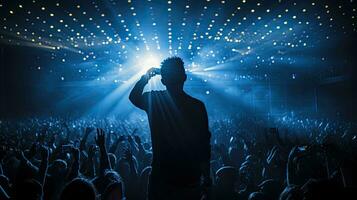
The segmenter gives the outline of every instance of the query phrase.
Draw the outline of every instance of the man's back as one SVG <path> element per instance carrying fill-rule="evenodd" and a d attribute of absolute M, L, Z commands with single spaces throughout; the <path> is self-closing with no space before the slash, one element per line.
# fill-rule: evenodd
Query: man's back
<path fill-rule="evenodd" d="M 147 71 L 135 85 L 130 94 L 129 99 L 135 106 L 146 111 L 150 124 L 153 154 L 152 170 L 148 189 L 149 193 L 149 199 L 199 199 L 204 189 L 211 185 L 210 172 L 210 133 L 208 127 L 208 119 L 206 110 L 204 104 L 200 101 L 191 97 L 184 92 L 183 87 L 187 77 L 185 72 L 183 60 L 178 57 L 172 57 L 164 60 L 161 64 L 161 69 L 153 68 Z M 153 91 L 143 93 L 145 85 L 149 82 L 150 78 L 157 75 L 161 75 L 161 83 L 166 86 L 167 90 L 163 91 Z"/>
<path fill-rule="evenodd" d="M 143 94 L 143 107 L 148 115 L 151 132 L 151 136 L 153 148 L 153 161 L 152 165 L 153 169 L 168 182 L 174 184 L 189 184 L 198 181 L 201 175 L 200 164 L 202 160 L 209 159 L 210 150 L 208 144 L 209 144 L 210 134 L 208 130 L 208 123 L 206 110 L 202 102 L 184 93 L 178 94 L 171 94 L 167 91 L 152 91 Z"/>

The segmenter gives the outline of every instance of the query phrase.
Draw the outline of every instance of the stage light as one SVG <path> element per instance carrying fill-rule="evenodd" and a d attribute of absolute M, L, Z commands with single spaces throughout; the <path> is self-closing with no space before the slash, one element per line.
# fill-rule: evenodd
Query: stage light
<path fill-rule="evenodd" d="M 43 76 L 49 76 L 38 80 L 49 80 L 53 78 L 63 83 L 77 81 L 79 85 L 87 81 L 99 84 L 116 83 L 119 87 L 101 106 L 119 101 L 114 98 L 124 96 L 146 71 L 153 67 L 160 67 L 160 62 L 166 57 L 173 55 L 179 56 L 187 63 L 193 63 L 188 68 L 190 74 L 187 85 L 197 87 L 209 85 L 202 93 L 212 96 L 219 94 L 215 90 L 229 87 L 223 83 L 236 85 L 244 81 L 251 81 L 255 84 L 265 84 L 265 80 L 275 76 L 277 80 L 302 79 L 303 68 L 311 72 L 310 68 L 325 70 L 325 65 L 332 65 L 330 55 L 323 50 L 335 47 L 340 38 L 353 37 L 357 31 L 355 19 L 356 5 L 352 1 L 343 4 L 309 3 L 299 1 L 283 4 L 251 2 L 245 0 L 235 1 L 219 0 L 221 1 L 203 0 L 190 1 L 186 4 L 177 4 L 170 0 L 166 0 L 167 5 L 162 7 L 150 0 L 144 5 L 132 0 L 90 4 L 80 3 L 47 3 L 39 6 L 35 0 L 25 5 L 15 0 L 8 5 L 0 4 L 0 19 L 2 23 L 0 27 L 0 45 L 26 46 L 35 49 L 36 57 L 29 65 Z M 155 76 L 149 83 L 160 85 L 160 76 Z M 283 73 L 274 73 L 282 69 Z M 190 13 L 197 9 L 202 11 Z M 232 93 L 231 98 L 238 97 Z M 94 9 L 96 12 L 88 16 Z M 336 9 L 340 12 L 331 12 Z"/>
<path fill-rule="evenodd" d="M 154 67 L 159 68 L 162 60 L 162 56 L 161 56 L 157 54 L 143 54 L 145 55 L 136 57 L 136 65 L 141 69 L 144 71 L 146 71 L 151 68 Z"/>

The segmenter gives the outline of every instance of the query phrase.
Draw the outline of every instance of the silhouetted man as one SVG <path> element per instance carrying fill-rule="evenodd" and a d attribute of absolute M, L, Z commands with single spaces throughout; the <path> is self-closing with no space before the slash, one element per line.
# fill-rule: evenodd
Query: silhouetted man
<path fill-rule="evenodd" d="M 200 101 L 190 96 L 183 91 L 183 85 L 187 78 L 182 59 L 177 57 L 173 57 L 165 59 L 161 64 L 161 69 L 153 68 L 148 71 L 136 84 L 130 94 L 129 100 L 137 107 L 146 111 L 149 121 L 153 152 L 152 170 L 148 189 L 149 199 L 199 199 L 203 191 L 209 186 L 211 181 L 209 176 L 210 168 L 210 133 L 208 127 L 208 119 L 205 105 Z M 166 86 L 167 90 L 161 91 L 152 91 L 143 93 L 144 88 L 150 78 L 161 73 L 161 82 Z"/>

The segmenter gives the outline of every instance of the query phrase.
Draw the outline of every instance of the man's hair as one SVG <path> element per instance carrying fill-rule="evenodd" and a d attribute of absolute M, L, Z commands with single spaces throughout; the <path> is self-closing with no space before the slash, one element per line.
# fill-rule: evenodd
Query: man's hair
<path fill-rule="evenodd" d="M 165 79 L 170 81 L 171 82 L 182 82 L 184 81 L 185 73 L 184 63 L 182 59 L 179 57 L 173 56 L 175 57 L 170 57 L 164 60 L 161 64 L 161 76 Z"/>

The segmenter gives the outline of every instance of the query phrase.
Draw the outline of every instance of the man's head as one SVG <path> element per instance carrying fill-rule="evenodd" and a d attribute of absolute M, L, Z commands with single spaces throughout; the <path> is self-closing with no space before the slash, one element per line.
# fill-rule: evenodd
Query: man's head
<path fill-rule="evenodd" d="M 162 79 L 161 80 L 164 85 L 169 88 L 182 87 L 187 78 L 184 67 L 184 63 L 182 59 L 178 57 L 170 57 L 166 59 L 161 63 L 161 75 Z"/>

